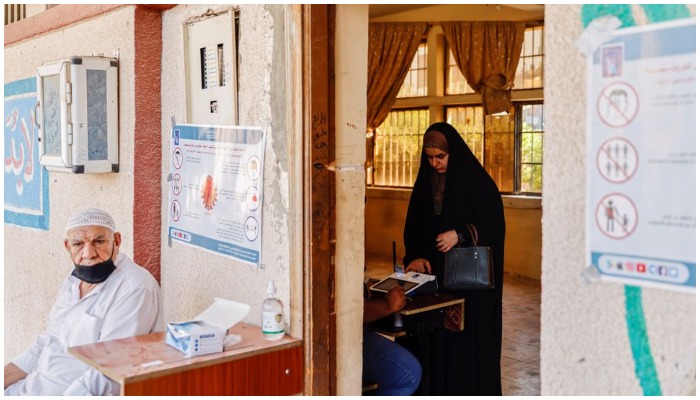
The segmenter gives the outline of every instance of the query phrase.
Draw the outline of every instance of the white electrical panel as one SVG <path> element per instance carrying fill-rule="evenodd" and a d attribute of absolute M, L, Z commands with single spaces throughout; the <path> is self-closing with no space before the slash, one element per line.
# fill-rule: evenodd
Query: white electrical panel
<path fill-rule="evenodd" d="M 79 173 L 93 173 L 118 172 L 118 67 L 116 58 L 85 56 L 74 56 L 69 58 L 41 66 L 37 68 L 37 104 L 38 112 L 40 163 L 49 170 Z"/>
<path fill-rule="evenodd" d="M 234 11 L 230 9 L 217 14 L 207 15 L 185 23 L 184 35 L 186 68 L 187 106 L 188 122 L 196 124 L 229 125 L 237 124 L 238 116 L 237 98 L 235 20 Z"/>

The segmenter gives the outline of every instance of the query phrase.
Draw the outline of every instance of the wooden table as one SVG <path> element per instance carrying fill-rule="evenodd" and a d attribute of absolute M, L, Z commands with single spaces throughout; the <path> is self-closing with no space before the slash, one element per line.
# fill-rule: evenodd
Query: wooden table
<path fill-rule="evenodd" d="M 188 358 L 182 353 L 166 344 L 164 332 L 68 348 L 69 353 L 120 384 L 122 395 L 281 395 L 301 394 L 303 390 L 303 354 L 301 340 L 287 336 L 277 341 L 264 340 L 260 327 L 244 323 L 237 323 L 228 333 L 242 335 L 242 340 L 230 349 L 224 352 Z"/>
<path fill-rule="evenodd" d="M 395 337 L 396 341 L 400 343 L 410 337 L 415 338 L 418 346 L 412 349 L 408 346 L 421 362 L 422 370 L 421 385 L 417 392 L 422 395 L 430 395 L 431 353 L 431 334 L 433 329 L 442 328 L 454 331 L 462 331 L 464 327 L 464 298 L 444 293 L 435 293 L 433 294 L 422 294 L 407 298 L 406 306 L 399 313 L 402 317 L 403 327 L 397 328 L 393 326 L 393 316 L 388 317 L 373 324 L 374 330 L 383 334 Z"/>

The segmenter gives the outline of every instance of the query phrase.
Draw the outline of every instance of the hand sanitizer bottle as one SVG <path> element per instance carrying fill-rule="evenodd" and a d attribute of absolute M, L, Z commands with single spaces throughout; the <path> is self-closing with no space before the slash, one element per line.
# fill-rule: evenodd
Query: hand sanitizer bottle
<path fill-rule="evenodd" d="M 267 288 L 267 296 L 262 305 L 262 328 L 263 336 L 268 340 L 278 340 L 284 337 L 285 332 L 284 328 L 283 307 L 282 302 L 276 298 L 276 288 L 273 281 L 269 281 Z"/>

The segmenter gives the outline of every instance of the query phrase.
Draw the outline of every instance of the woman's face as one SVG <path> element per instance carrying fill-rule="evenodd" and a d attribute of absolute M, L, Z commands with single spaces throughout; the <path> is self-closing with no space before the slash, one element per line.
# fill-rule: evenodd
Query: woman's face
<path fill-rule="evenodd" d="M 425 151 L 427 157 L 430 165 L 438 174 L 444 174 L 447 170 L 449 154 L 439 149 L 435 148 L 426 148 Z"/>

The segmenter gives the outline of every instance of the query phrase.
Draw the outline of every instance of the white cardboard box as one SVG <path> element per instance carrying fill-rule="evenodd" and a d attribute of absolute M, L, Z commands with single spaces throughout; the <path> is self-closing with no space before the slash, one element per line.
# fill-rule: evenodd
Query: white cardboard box
<path fill-rule="evenodd" d="M 182 352 L 188 357 L 219 352 L 223 351 L 223 345 L 228 329 L 243 319 L 250 311 L 250 305 L 219 298 L 215 298 L 213 303 L 204 311 L 193 319 L 188 321 L 168 323 L 166 331 L 166 343 Z"/>

